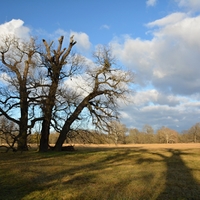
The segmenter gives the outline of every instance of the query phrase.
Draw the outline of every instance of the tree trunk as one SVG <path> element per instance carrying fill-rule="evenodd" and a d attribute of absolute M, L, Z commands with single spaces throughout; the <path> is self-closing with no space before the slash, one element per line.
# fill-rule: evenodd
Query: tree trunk
<path fill-rule="evenodd" d="M 67 123 L 66 122 L 62 129 L 55 145 L 54 150 L 55 151 L 61 151 L 62 150 L 62 146 L 64 142 L 66 139 L 67 134 L 70 130 L 70 128 L 71 124 Z"/>
<path fill-rule="evenodd" d="M 56 151 L 60 151 L 62 150 L 62 146 L 66 138 L 66 137 L 70 130 L 70 128 L 73 122 L 77 119 L 79 115 L 82 111 L 88 104 L 89 101 L 97 96 L 102 94 L 104 92 L 100 91 L 97 91 L 99 92 L 93 92 L 91 93 L 83 99 L 81 103 L 80 103 L 72 114 L 65 122 L 64 126 L 63 126 L 57 141 L 54 147 L 55 152 Z"/>
<path fill-rule="evenodd" d="M 49 137 L 50 131 L 49 133 L 50 127 L 50 122 L 46 121 L 48 120 L 43 120 L 41 134 L 40 143 L 39 150 L 40 152 L 44 152 L 48 151 L 49 143 Z"/>
<path fill-rule="evenodd" d="M 52 55 L 51 47 L 52 43 L 49 45 L 43 38 L 43 42 L 46 49 L 46 54 L 43 54 L 45 59 L 45 64 L 48 70 L 48 76 L 49 76 L 52 83 L 49 89 L 49 92 L 47 96 L 45 101 L 43 103 L 43 110 L 44 120 L 43 120 L 41 133 L 40 146 L 39 150 L 40 152 L 44 152 L 48 150 L 49 144 L 49 138 L 51 123 L 52 115 L 52 111 L 55 104 L 56 94 L 59 83 L 61 79 L 60 77 L 62 68 L 67 62 L 66 61 L 67 56 L 70 54 L 72 48 L 76 43 L 77 42 L 73 40 L 73 36 L 70 37 L 70 42 L 67 50 L 65 47 L 62 51 L 63 36 L 62 36 L 58 39 L 59 43 L 57 50 L 53 50 L 53 54 Z"/>
<path fill-rule="evenodd" d="M 52 84 L 49 91 L 49 94 L 43 106 L 44 111 L 44 119 L 42 123 L 41 137 L 40 142 L 39 150 L 40 152 L 44 152 L 48 151 L 49 144 L 49 140 L 50 128 L 52 111 L 55 103 L 55 99 L 56 91 L 58 86 L 59 76 L 57 76 L 55 80 L 52 81 Z"/>
<path fill-rule="evenodd" d="M 82 111 L 87 105 L 90 99 L 91 99 L 98 95 L 98 93 L 92 93 L 90 94 L 84 99 L 83 100 L 78 106 L 72 114 L 66 121 L 63 127 L 62 128 L 62 129 L 59 136 L 54 148 L 55 151 L 60 151 L 62 150 L 62 146 L 65 140 L 67 135 L 70 130 L 71 124 L 77 119 L 79 115 Z"/>
<path fill-rule="evenodd" d="M 20 121 L 19 130 L 19 135 L 16 137 L 18 138 L 17 141 L 17 150 L 22 151 L 26 151 L 28 150 L 27 139 L 27 129 L 28 131 L 27 125 L 28 121 L 27 116 L 25 113 L 24 116 L 23 114 Z M 24 113 L 23 111 L 22 113 Z"/>
<path fill-rule="evenodd" d="M 27 141 L 28 121 L 28 95 L 26 85 L 26 79 L 20 83 L 20 107 L 21 117 L 19 127 L 19 133 L 17 143 L 17 150 L 22 151 L 27 151 L 28 149 Z"/>
<path fill-rule="evenodd" d="M 18 138 L 17 143 L 17 150 L 20 151 L 28 151 L 27 138 L 27 132 L 25 132 Z"/>

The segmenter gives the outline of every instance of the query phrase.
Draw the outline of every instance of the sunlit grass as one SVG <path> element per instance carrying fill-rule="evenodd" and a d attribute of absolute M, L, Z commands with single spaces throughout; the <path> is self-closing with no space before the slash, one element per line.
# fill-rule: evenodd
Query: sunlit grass
<path fill-rule="evenodd" d="M 200 196 L 200 149 L 183 149 L 179 150 L 165 149 L 145 149 L 128 147 L 126 148 L 81 148 L 74 152 L 67 152 L 55 153 L 51 152 L 42 154 L 36 152 L 10 153 L 0 153 L 0 199 L 6 200 L 23 199 L 23 200 L 36 199 L 52 200 L 61 199 L 78 199 L 82 200 L 86 199 L 113 200 L 129 199 L 133 200 L 157 199 L 198 199 Z"/>

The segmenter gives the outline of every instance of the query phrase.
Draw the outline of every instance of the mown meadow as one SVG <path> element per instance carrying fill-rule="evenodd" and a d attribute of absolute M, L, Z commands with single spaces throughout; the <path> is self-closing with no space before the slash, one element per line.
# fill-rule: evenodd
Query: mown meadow
<path fill-rule="evenodd" d="M 70 152 L 62 152 L 58 153 L 54 152 L 40 153 L 34 150 L 27 152 L 16 152 L 0 153 L 0 200 L 51 200 L 78 199 L 82 200 L 86 199 L 107 200 L 124 200 L 128 199 L 132 200 L 159 199 L 200 199 L 200 144 L 198 148 L 180 148 L 177 146 L 170 147 L 165 145 L 165 147 L 151 148 L 142 148 L 139 146 L 108 147 L 94 146 L 89 147 L 81 146 L 75 146 L 76 151 Z"/>

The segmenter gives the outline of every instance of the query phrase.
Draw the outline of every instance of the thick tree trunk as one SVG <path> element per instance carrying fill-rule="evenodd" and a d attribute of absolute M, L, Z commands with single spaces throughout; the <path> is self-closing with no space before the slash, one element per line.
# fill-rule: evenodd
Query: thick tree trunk
<path fill-rule="evenodd" d="M 26 79 L 24 79 L 20 84 L 20 99 L 21 117 L 19 127 L 19 133 L 17 143 L 17 150 L 22 151 L 27 151 L 28 149 L 27 141 L 28 133 L 27 135 L 28 127 L 28 95 L 26 85 Z"/>
<path fill-rule="evenodd" d="M 89 100 L 90 100 L 99 95 L 103 93 L 101 91 L 99 92 L 94 92 L 90 94 L 86 97 L 83 100 L 78 106 L 72 114 L 66 121 L 63 127 L 62 128 L 62 129 L 59 136 L 54 148 L 55 151 L 60 151 L 62 150 L 62 146 L 66 138 L 66 137 L 70 130 L 70 128 L 73 122 L 77 119 L 79 115 L 82 111 L 88 104 Z"/>
<path fill-rule="evenodd" d="M 27 132 L 25 132 L 18 138 L 17 143 L 17 150 L 20 151 L 28 151 L 27 138 Z"/>
<path fill-rule="evenodd" d="M 50 122 L 46 120 L 43 120 L 41 134 L 40 143 L 39 150 L 40 152 L 44 152 L 48 151 L 49 143 L 49 136 L 50 132 L 49 134 L 50 126 Z"/>
<path fill-rule="evenodd" d="M 86 97 L 79 105 L 72 114 L 66 121 L 63 127 L 62 128 L 62 129 L 59 136 L 54 148 L 55 151 L 60 151 L 62 150 L 62 146 L 66 138 L 66 137 L 70 130 L 71 124 L 77 119 L 79 115 L 87 104 L 88 104 L 88 102 L 91 96 L 92 96 L 94 95 L 90 95 Z"/>
<path fill-rule="evenodd" d="M 44 152 L 48 151 L 49 144 L 49 140 L 50 128 L 52 111 L 55 103 L 55 99 L 56 91 L 58 86 L 59 76 L 57 76 L 55 80 L 52 81 L 52 84 L 49 91 L 49 94 L 45 102 L 44 109 L 44 119 L 42 123 L 41 137 L 40 141 L 40 145 L 39 150 L 40 152 Z"/>
<path fill-rule="evenodd" d="M 79 105 L 71 116 L 71 117 L 68 118 L 65 123 L 64 126 L 63 126 L 61 131 L 54 148 L 55 151 L 60 151 L 62 150 L 62 146 L 66 138 L 66 137 L 70 130 L 71 124 L 77 119 L 79 114 L 80 114 L 83 109 L 87 104 L 87 102 L 89 101 L 85 100 L 80 104 Z"/>
<path fill-rule="evenodd" d="M 18 138 L 17 141 L 17 150 L 22 151 L 26 151 L 28 150 L 27 139 L 28 135 L 27 133 L 28 127 L 27 129 L 28 118 L 27 120 L 26 116 L 25 116 L 21 118 L 19 128 L 19 135 L 16 137 Z"/>
<path fill-rule="evenodd" d="M 66 139 L 67 134 L 70 130 L 70 125 L 72 125 L 68 123 L 64 123 L 66 124 L 64 125 L 62 130 L 61 131 L 56 143 L 54 149 L 54 151 L 61 151 L 62 150 L 62 146 L 64 142 Z"/>
<path fill-rule="evenodd" d="M 99 95 L 103 94 L 103 92 L 101 91 L 94 91 L 84 98 L 81 103 L 80 103 L 72 114 L 65 122 L 64 126 L 63 126 L 57 141 L 54 148 L 55 151 L 60 151 L 62 150 L 62 146 L 66 138 L 66 137 L 70 130 L 70 128 L 72 124 L 77 119 L 79 115 L 86 106 L 88 105 L 89 101 Z"/>

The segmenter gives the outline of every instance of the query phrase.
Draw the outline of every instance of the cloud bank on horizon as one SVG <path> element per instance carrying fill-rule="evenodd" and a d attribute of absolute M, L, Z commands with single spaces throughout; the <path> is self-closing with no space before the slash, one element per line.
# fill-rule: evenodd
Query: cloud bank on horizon
<path fill-rule="evenodd" d="M 179 131 L 190 128 L 191 126 L 200 121 L 200 79 L 199 75 L 200 61 L 200 42 L 199 38 L 200 34 L 200 0 L 174 0 L 177 4 L 183 10 L 171 13 L 161 18 L 146 23 L 147 30 L 146 34 L 150 35 L 151 39 L 135 38 L 129 34 L 123 35 L 114 35 L 110 43 L 113 49 L 113 53 L 122 64 L 135 72 L 135 79 L 134 94 L 130 97 L 133 103 L 130 105 L 122 105 L 120 110 L 122 121 L 128 127 L 137 128 L 141 129 L 145 124 L 149 124 L 155 129 L 165 126 L 175 129 Z M 94 45 L 90 40 L 89 33 L 72 30 L 66 31 L 62 29 L 58 29 L 50 36 L 53 37 L 64 35 L 68 37 L 73 34 L 77 42 L 77 49 L 81 52 L 89 52 Z M 23 19 L 14 19 L 0 25 L 0 33 L 9 34 L 14 34 L 20 37 L 28 37 L 32 30 L 24 25 Z M 159 0 L 146 0 L 146 7 L 155 7 L 159 4 Z M 103 24 L 101 29 L 111 30 L 109 25 Z"/>

